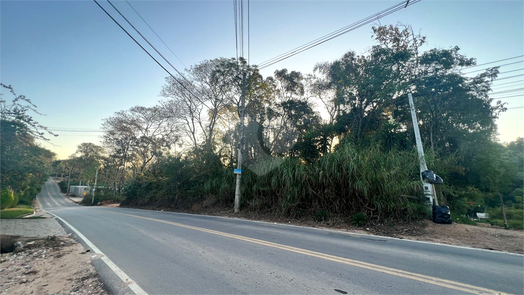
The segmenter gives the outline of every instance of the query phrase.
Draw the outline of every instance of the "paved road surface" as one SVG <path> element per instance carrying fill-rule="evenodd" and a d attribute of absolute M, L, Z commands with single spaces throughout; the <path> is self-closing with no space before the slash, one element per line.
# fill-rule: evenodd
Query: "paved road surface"
<path fill-rule="evenodd" d="M 432 294 L 507 293 L 522 294 L 524 289 L 524 256 L 520 255 L 448 246 L 332 231 L 226 218 L 134 209 L 78 206 L 64 199 L 53 182 L 48 181 L 38 197 L 44 209 L 60 217 L 79 231 L 146 292 L 150 294 L 236 294 L 240 293 L 289 294 L 406 294 Z"/>

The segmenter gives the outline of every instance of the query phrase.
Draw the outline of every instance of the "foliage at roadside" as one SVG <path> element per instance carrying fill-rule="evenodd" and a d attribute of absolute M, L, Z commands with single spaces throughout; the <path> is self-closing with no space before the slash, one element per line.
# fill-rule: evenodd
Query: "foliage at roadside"
<path fill-rule="evenodd" d="M 2 90 L 7 90 L 15 97 L 9 102 L 3 99 L 3 93 L 0 102 L 0 182 L 1 204 L 2 209 L 16 206 L 18 203 L 23 204 L 30 205 L 34 197 L 40 192 L 42 184 L 49 176 L 49 168 L 54 156 L 52 152 L 39 146 L 35 141 L 36 138 L 45 139 L 46 128 L 35 121 L 28 113 L 30 110 L 36 112 L 36 106 L 31 103 L 31 101 L 22 95 L 16 95 L 12 86 L 8 86 L 0 83 Z M 48 134 L 54 135 L 50 131 Z"/>
<path fill-rule="evenodd" d="M 429 215 L 422 199 L 412 120 L 407 99 L 408 92 L 414 96 L 420 129 L 429 167 L 443 178 L 446 183 L 437 187 L 439 202 L 450 206 L 454 216 L 468 220 L 478 212 L 498 212 L 503 202 L 514 227 L 519 227 L 518 220 L 523 200 L 523 138 L 502 146 L 496 142 L 496 118 L 506 110 L 504 103 L 490 99 L 491 86 L 499 72 L 497 67 L 489 68 L 472 77 L 461 74 L 461 70 L 477 65 L 475 59 L 463 55 L 458 47 L 422 50 L 427 38 L 413 33 L 410 26 L 374 26 L 373 35 L 377 44 L 361 55 L 351 50 L 335 61 L 319 63 L 310 75 L 287 69 L 276 70 L 272 76 L 264 77 L 255 66 L 242 59 L 217 58 L 196 64 L 174 79 L 169 76 L 160 94 L 164 99 L 152 107 L 137 106 L 116 113 L 103 121 L 103 147 L 79 147 L 79 151 L 64 163 L 63 172 L 71 172 L 74 181 L 92 184 L 98 168 L 99 184 L 112 193 L 107 195 L 124 197 L 123 205 L 182 209 L 215 206 L 230 207 L 233 203 L 236 176 L 232 172 L 236 165 L 238 148 L 242 145 L 242 209 L 271 212 L 299 218 L 307 214 L 322 222 L 334 215 L 348 216 L 357 226 L 372 220 L 394 219 L 407 220 L 424 218 Z M 243 126 L 240 119 L 244 112 L 247 118 Z M 245 93 L 245 109 L 240 97 Z"/>

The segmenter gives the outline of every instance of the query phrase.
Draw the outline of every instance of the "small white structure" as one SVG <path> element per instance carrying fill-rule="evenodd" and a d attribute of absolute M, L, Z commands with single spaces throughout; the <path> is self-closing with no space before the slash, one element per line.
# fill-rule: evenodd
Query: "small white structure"
<path fill-rule="evenodd" d="M 83 197 L 90 194 L 90 186 L 70 186 L 70 190 L 69 195 L 72 195 L 76 197 Z"/>
<path fill-rule="evenodd" d="M 489 218 L 489 214 L 487 213 L 481 213 L 477 212 L 476 215 L 478 219 L 487 219 Z"/>

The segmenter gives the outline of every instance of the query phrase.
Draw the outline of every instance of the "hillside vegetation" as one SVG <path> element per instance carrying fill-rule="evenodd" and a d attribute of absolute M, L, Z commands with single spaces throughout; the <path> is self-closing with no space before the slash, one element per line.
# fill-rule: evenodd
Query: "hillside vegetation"
<path fill-rule="evenodd" d="M 231 208 L 234 200 L 237 156 L 238 148 L 242 146 L 241 210 L 263 211 L 294 217 L 312 216 L 323 221 L 333 216 L 356 216 L 354 220 L 410 220 L 424 218 L 429 213 L 423 204 L 412 120 L 407 96 L 413 94 L 428 166 L 445 180 L 437 189 L 439 202 L 450 206 L 454 217 L 466 219 L 478 212 L 490 212 L 494 223 L 499 223 L 502 202 L 513 227 L 522 229 L 523 138 L 502 146 L 496 142 L 496 118 L 506 110 L 505 104 L 490 98 L 491 85 L 499 72 L 497 67 L 480 70 L 476 76 L 466 76 L 460 71 L 476 65 L 476 59 L 461 55 L 460 48 L 421 50 L 427 39 L 406 26 L 382 26 L 373 28 L 376 44 L 361 56 L 350 50 L 338 60 L 318 63 L 311 75 L 285 69 L 275 71 L 273 76 L 263 77 L 255 65 L 249 65 L 245 60 L 221 58 L 204 61 L 187 69 L 183 76 L 169 77 L 160 92 L 163 99 L 152 107 L 137 106 L 116 113 L 103 121 L 103 147 L 88 143 L 81 144 L 70 160 L 54 163 L 54 170 L 65 175 L 70 166 L 73 181 L 93 184 L 98 168 L 98 184 L 103 187 L 97 194 L 97 202 L 106 199 L 124 199 L 122 205 L 180 209 L 215 206 Z M 240 119 L 243 113 L 246 118 L 243 125 Z M 245 108 L 240 98 L 245 94 Z"/>

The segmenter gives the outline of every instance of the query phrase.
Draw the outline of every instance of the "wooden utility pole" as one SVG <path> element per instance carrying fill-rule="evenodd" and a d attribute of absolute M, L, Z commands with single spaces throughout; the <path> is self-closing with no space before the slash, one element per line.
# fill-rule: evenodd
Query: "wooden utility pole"
<path fill-rule="evenodd" d="M 92 205 L 94 202 L 95 192 L 96 190 L 97 180 L 99 167 L 97 167 L 95 175 L 95 179 L 93 191 L 92 196 Z"/>

